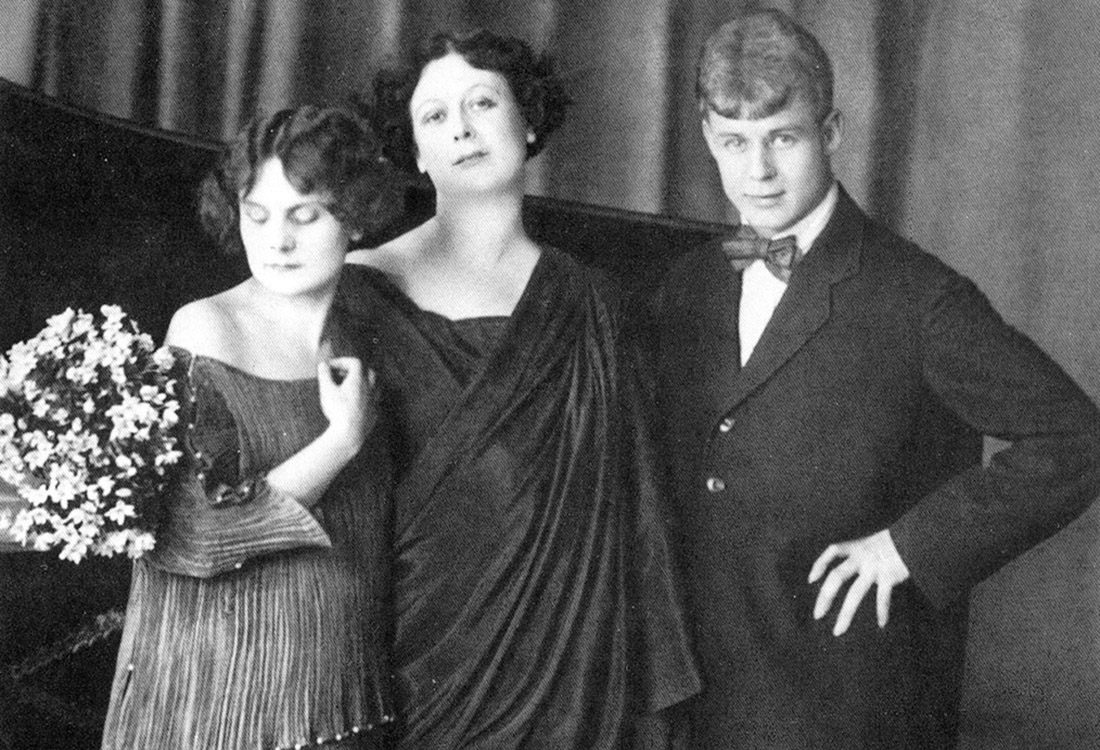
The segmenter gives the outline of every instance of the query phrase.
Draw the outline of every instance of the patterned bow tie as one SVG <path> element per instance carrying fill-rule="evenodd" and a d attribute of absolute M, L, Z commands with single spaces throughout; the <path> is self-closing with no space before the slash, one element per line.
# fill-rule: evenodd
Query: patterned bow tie
<path fill-rule="evenodd" d="M 729 259 L 735 271 L 741 272 L 757 260 L 763 260 L 768 270 L 780 280 L 789 283 L 793 269 L 801 259 L 802 253 L 798 247 L 795 237 L 791 235 L 772 240 L 759 237 L 751 228 L 743 226 L 738 228 L 734 236 L 722 242 L 722 249 Z"/>

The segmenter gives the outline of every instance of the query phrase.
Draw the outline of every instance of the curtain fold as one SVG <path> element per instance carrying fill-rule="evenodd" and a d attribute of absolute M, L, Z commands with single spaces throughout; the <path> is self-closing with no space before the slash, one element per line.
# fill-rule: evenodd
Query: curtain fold
<path fill-rule="evenodd" d="M 75 104 L 161 128 L 224 140 L 252 113 L 298 102 L 343 103 L 352 92 L 365 90 L 375 70 L 404 58 L 418 38 L 435 29 L 484 27 L 521 36 L 553 52 L 577 102 L 564 127 L 533 165 L 530 191 L 576 201 L 715 221 L 734 220 L 700 133 L 693 91 L 695 56 L 704 35 L 739 8 L 770 4 L 792 13 L 818 35 L 835 62 L 838 104 L 846 120 L 836 170 L 848 188 L 872 214 L 975 279 L 1005 317 L 1045 347 L 1096 399 L 1100 399 L 1100 114 L 1100 6 L 1091 0 L 1050 3 L 1043 0 L 793 0 L 764 3 L 741 0 L 233 0 L 0 0 L 0 75 Z M 1100 513 L 1094 513 L 978 588 L 974 600 L 963 749 L 1061 747 L 1077 737 L 1100 737 L 1100 543 Z"/>

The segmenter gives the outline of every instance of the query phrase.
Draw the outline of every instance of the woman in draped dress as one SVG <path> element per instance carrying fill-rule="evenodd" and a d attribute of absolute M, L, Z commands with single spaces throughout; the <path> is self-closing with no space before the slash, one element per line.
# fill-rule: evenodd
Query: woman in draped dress
<path fill-rule="evenodd" d="M 358 119 L 346 112 L 305 107 L 281 111 L 246 127 L 204 187 L 201 200 L 205 223 L 226 250 L 243 250 L 251 275 L 232 289 L 185 305 L 172 318 L 166 341 L 187 364 L 190 420 L 186 438 L 190 463 L 166 498 L 168 516 L 158 530 L 156 550 L 136 562 L 102 747 L 148 750 L 260 750 L 309 747 L 374 748 L 384 745 L 379 727 L 391 722 L 384 602 L 388 594 L 390 468 L 386 440 L 372 431 L 376 411 L 361 336 L 328 314 L 351 238 L 381 219 L 390 178 L 376 140 Z"/>
<path fill-rule="evenodd" d="M 384 72 L 376 81 L 372 112 L 394 154 L 430 177 L 436 193 L 436 216 L 378 248 L 351 252 L 336 306 L 371 323 L 378 352 L 381 409 L 395 415 L 394 658 L 401 748 L 602 750 L 629 746 L 637 717 L 664 709 L 694 693 L 699 683 L 689 651 L 632 378 L 633 362 L 620 345 L 616 304 L 602 279 L 561 251 L 534 243 L 521 224 L 525 164 L 562 120 L 567 98 L 548 61 L 517 40 L 482 32 L 467 36 L 438 34 L 425 46 L 410 70 Z"/>

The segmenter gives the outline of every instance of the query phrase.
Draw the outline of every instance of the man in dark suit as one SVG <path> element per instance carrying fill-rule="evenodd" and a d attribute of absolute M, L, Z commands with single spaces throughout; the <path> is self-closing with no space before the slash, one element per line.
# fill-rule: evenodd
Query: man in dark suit
<path fill-rule="evenodd" d="M 738 238 L 689 252 L 673 264 L 658 302 L 658 395 L 667 453 L 672 457 L 677 533 L 706 690 L 689 709 L 694 749 L 950 748 L 955 745 L 969 588 L 1082 512 L 1100 490 L 1100 416 L 1088 397 L 1034 344 L 1003 321 L 971 282 L 907 241 L 870 221 L 833 178 L 829 160 L 841 141 L 841 118 L 832 106 L 832 75 L 826 54 L 811 35 L 778 11 L 759 11 L 731 21 L 712 34 L 701 54 L 697 86 L 703 133 L 743 226 Z M 982 466 L 982 434 L 1006 440 L 1009 446 Z"/>

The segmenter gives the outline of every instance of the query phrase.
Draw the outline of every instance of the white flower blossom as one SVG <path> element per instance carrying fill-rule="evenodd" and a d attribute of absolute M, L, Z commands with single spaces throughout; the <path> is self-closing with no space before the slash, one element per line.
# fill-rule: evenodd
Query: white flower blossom
<path fill-rule="evenodd" d="M 161 453 L 157 454 L 154 460 L 155 466 L 160 467 L 176 464 L 182 456 L 182 452 L 175 449 L 168 449 Z"/>
<path fill-rule="evenodd" d="M 8 466 L 0 466 L 0 480 L 9 484 L 17 488 L 17 490 L 22 487 L 27 479 L 27 475 Z M 19 491 L 22 496 L 22 490 L 19 490 Z"/>
<path fill-rule="evenodd" d="M 169 371 L 175 364 L 175 357 L 168 346 L 162 346 L 154 351 L 152 355 L 152 360 L 157 367 L 163 371 Z"/>
<path fill-rule="evenodd" d="M 124 530 L 116 530 L 107 532 L 102 542 L 97 548 L 97 552 L 105 556 L 110 557 L 121 553 L 126 549 L 131 537 L 131 532 Z"/>
<path fill-rule="evenodd" d="M 130 532 L 130 546 L 128 553 L 131 558 L 135 558 L 139 557 L 146 552 L 154 550 L 155 544 L 155 538 L 153 534 L 146 532 L 141 533 L 135 532 Z"/>
<path fill-rule="evenodd" d="M 28 377 L 34 370 L 37 363 L 37 358 L 31 345 L 22 341 L 11 348 L 8 353 L 8 362 L 7 379 L 9 384 L 13 389 L 18 385 L 24 384 Z"/>
<path fill-rule="evenodd" d="M 99 309 L 105 320 L 103 326 L 103 330 L 105 338 L 112 339 L 112 334 L 121 330 L 125 315 L 120 306 L 114 305 L 104 305 Z"/>
<path fill-rule="evenodd" d="M 31 542 L 39 550 L 59 549 L 61 558 L 78 562 L 89 554 L 139 556 L 156 542 L 149 528 L 141 528 L 144 503 L 155 502 L 165 479 L 165 468 L 181 460 L 173 429 L 180 423 L 176 379 L 168 377 L 176 359 L 165 346 L 157 350 L 151 337 L 139 331 L 116 304 L 101 307 L 99 321 L 90 313 L 69 309 L 48 319 L 46 327 L 32 338 L 12 346 L 0 362 L 0 476 L 14 485 L 29 504 L 13 518 L 3 518 L 4 528 L 23 543 Z"/>
<path fill-rule="evenodd" d="M 64 518 L 58 517 L 61 525 L 66 525 L 77 528 L 82 528 L 94 524 L 95 518 L 95 507 L 90 513 L 83 505 L 72 509 Z"/>
<path fill-rule="evenodd" d="M 76 527 L 77 534 L 82 538 L 90 542 L 98 535 L 102 524 L 93 518 L 86 521 Z"/>
<path fill-rule="evenodd" d="M 72 540 L 66 543 L 59 556 L 63 560 L 69 560 L 75 563 L 82 561 L 87 554 L 90 544 L 88 538 L 79 538 L 81 539 Z"/>
<path fill-rule="evenodd" d="M 62 312 L 47 318 L 47 328 L 39 335 L 50 335 L 59 336 L 68 330 L 72 322 L 76 316 L 76 312 L 70 307 Z"/>
<path fill-rule="evenodd" d="M 49 498 L 49 492 L 44 484 L 33 485 L 23 484 L 19 488 L 20 493 L 30 504 L 36 508 L 45 505 Z"/>
<path fill-rule="evenodd" d="M 123 526 L 127 518 L 135 518 L 136 514 L 134 506 L 120 500 L 113 505 L 105 514 L 106 517 L 117 525 Z"/>
<path fill-rule="evenodd" d="M 94 381 L 96 376 L 96 371 L 94 365 L 88 362 L 86 357 L 83 363 L 66 368 L 65 375 L 66 379 L 74 383 L 81 385 L 87 385 Z"/>
<path fill-rule="evenodd" d="M 34 346 L 33 351 L 36 356 L 50 355 L 55 358 L 60 358 L 63 354 L 63 341 L 58 335 L 53 334 L 43 336 L 36 341 Z"/>
<path fill-rule="evenodd" d="M 145 333 L 137 333 L 134 337 L 134 341 L 141 351 L 150 353 L 154 351 L 155 345 L 151 336 Z"/>
<path fill-rule="evenodd" d="M 17 514 L 9 530 L 11 537 L 17 542 L 24 545 L 28 540 L 30 529 L 33 524 L 30 514 L 25 510 L 20 510 Z"/>
<path fill-rule="evenodd" d="M 74 337 L 94 334 L 94 319 L 90 314 L 84 313 L 79 313 L 72 321 L 70 328 L 71 332 Z"/>

